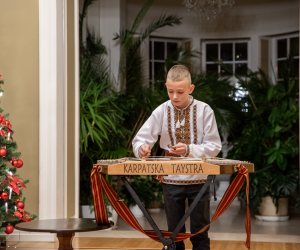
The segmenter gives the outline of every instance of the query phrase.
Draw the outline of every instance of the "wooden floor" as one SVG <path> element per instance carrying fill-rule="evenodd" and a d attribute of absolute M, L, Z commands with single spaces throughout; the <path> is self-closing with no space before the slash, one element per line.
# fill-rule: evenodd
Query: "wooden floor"
<path fill-rule="evenodd" d="M 73 249 L 87 250 L 98 249 L 104 250 L 105 249 L 109 250 L 116 249 L 122 250 L 141 249 L 162 249 L 163 245 L 154 241 L 150 239 L 140 239 L 118 238 L 99 238 L 77 237 L 73 239 Z M 251 242 L 251 250 L 300 250 L 300 243 L 281 243 L 259 242 Z M 19 250 L 28 250 L 30 249 L 35 250 L 54 249 L 58 249 L 58 242 L 53 243 L 41 242 L 10 242 L 8 250 L 15 247 Z M 235 242 L 227 241 L 211 241 L 211 250 L 246 250 L 242 242 L 234 241 Z M 186 249 L 192 249 L 191 241 L 185 241 Z"/>

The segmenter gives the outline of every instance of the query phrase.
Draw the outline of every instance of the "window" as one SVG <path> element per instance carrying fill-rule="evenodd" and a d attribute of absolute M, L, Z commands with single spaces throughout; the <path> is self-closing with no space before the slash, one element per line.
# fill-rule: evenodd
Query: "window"
<path fill-rule="evenodd" d="M 234 74 L 244 75 L 247 71 L 248 66 L 249 62 L 249 40 L 237 40 L 233 41 L 206 41 L 202 43 L 202 50 L 203 54 L 202 61 L 202 72 L 213 72 L 218 73 L 223 76 L 232 76 L 232 72 Z M 224 64 L 224 68 L 219 65 L 218 66 L 218 62 L 222 62 Z"/>
<path fill-rule="evenodd" d="M 241 75 L 242 76 L 246 74 L 249 66 L 249 61 L 250 56 L 249 49 L 249 40 L 226 40 L 220 41 L 206 41 L 202 43 L 202 72 L 207 72 L 216 73 L 226 77 L 231 77 L 230 79 L 233 85 L 238 89 L 233 97 L 236 101 L 242 100 L 240 99 L 248 94 L 248 93 L 245 89 L 241 88 L 240 85 L 235 77 L 233 77 L 233 74 Z M 243 111 L 248 113 L 248 104 L 245 102 Z M 223 66 L 219 65 L 219 61 L 223 63 Z"/>
<path fill-rule="evenodd" d="M 294 54 L 293 63 L 290 74 L 294 77 L 299 77 L 299 33 L 297 32 L 281 35 L 276 35 L 261 37 L 261 68 L 268 74 L 271 79 L 272 83 L 275 84 L 277 80 L 282 78 L 285 67 L 285 61 L 289 56 L 291 52 L 295 52 Z"/>
<path fill-rule="evenodd" d="M 276 38 L 276 68 L 277 78 L 282 78 L 284 70 L 285 64 L 284 66 L 284 62 L 288 57 L 291 52 L 295 51 L 293 63 L 292 72 L 291 71 L 292 76 L 297 77 L 299 76 L 299 35 L 290 35 L 292 36 Z"/>
<path fill-rule="evenodd" d="M 165 81 L 167 72 L 166 73 L 167 69 L 165 67 L 165 60 L 181 46 L 181 41 L 179 40 L 172 39 L 150 38 L 149 45 L 149 78 L 150 84 L 152 83 L 156 80 L 161 81 Z"/>

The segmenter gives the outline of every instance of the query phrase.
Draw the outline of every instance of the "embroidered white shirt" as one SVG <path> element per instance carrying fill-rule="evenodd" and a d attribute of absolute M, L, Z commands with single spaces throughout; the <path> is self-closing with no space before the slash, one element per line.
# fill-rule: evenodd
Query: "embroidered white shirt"
<path fill-rule="evenodd" d="M 181 111 L 174 107 L 170 100 L 162 104 L 153 111 L 151 115 L 138 132 L 132 142 L 134 155 L 139 158 L 139 148 L 144 144 L 148 144 L 152 148 L 160 134 L 160 147 L 166 150 L 169 150 L 168 145 L 175 145 L 180 141 L 188 145 L 189 153 L 186 157 L 198 158 L 201 157 L 214 157 L 221 151 L 221 142 L 217 127 L 213 110 L 205 103 L 194 99 L 190 97 L 192 101 L 186 108 Z M 188 184 L 199 183 L 199 180 L 207 179 L 207 175 L 170 175 L 164 177 L 166 183 L 181 184 L 181 183 Z M 181 114 L 180 123 L 185 116 L 185 126 L 176 129 L 176 124 L 180 115 Z"/>

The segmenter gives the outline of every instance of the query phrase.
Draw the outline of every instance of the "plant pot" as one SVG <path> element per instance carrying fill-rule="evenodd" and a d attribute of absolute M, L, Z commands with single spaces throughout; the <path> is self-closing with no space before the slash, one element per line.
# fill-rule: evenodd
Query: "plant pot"
<path fill-rule="evenodd" d="M 161 208 L 161 203 L 160 201 L 156 201 L 152 204 L 147 206 L 147 211 L 150 213 L 159 213 L 161 209 L 160 206 Z"/>
<path fill-rule="evenodd" d="M 117 227 L 118 215 L 117 213 L 111 205 L 109 205 L 108 204 L 107 209 L 111 214 L 111 217 L 107 218 L 110 220 L 114 222 L 114 227 L 113 225 L 112 229 L 116 229 Z"/>
<path fill-rule="evenodd" d="M 135 205 L 130 205 L 129 209 L 130 209 L 133 214 L 136 218 L 142 218 L 144 216 L 141 210 L 138 206 L 137 204 Z"/>
<path fill-rule="evenodd" d="M 112 212 L 112 220 L 114 223 L 113 229 L 116 229 L 117 228 L 118 216 L 119 216 L 117 212 L 114 210 Z"/>
<path fill-rule="evenodd" d="M 88 205 L 82 205 L 81 208 L 81 216 L 79 217 L 84 218 L 91 218 L 95 219 L 95 215 L 94 211 L 90 212 L 90 206 Z"/>
<path fill-rule="evenodd" d="M 258 207 L 259 215 L 255 216 L 257 219 L 269 221 L 285 221 L 289 219 L 288 212 L 288 198 L 280 198 L 279 201 L 278 212 L 276 212 L 276 207 L 270 195 L 262 198 L 262 204 L 261 202 L 259 209 Z"/>

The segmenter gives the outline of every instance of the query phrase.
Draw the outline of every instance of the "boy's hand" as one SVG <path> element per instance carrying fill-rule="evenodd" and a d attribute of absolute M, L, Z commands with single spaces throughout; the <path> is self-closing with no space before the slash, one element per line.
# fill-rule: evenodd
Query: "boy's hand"
<path fill-rule="evenodd" d="M 151 152 L 150 146 L 147 144 L 145 144 L 141 146 L 139 150 L 139 155 L 140 157 L 144 157 L 148 158 L 146 157 L 150 156 Z"/>
<path fill-rule="evenodd" d="M 186 152 L 186 145 L 180 142 L 174 146 L 176 149 L 176 150 L 173 148 L 170 149 L 169 153 L 179 155 L 184 155 Z"/>

